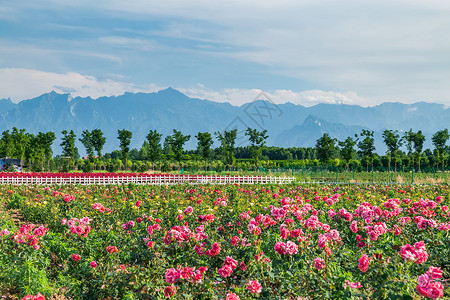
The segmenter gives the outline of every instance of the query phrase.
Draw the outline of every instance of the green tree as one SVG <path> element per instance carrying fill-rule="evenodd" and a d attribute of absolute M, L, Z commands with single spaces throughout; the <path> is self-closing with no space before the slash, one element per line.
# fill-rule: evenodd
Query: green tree
<path fill-rule="evenodd" d="M 50 131 L 45 133 L 40 132 L 38 133 L 37 138 L 39 142 L 42 146 L 44 150 L 44 156 L 47 163 L 47 170 L 50 171 L 50 161 L 52 160 L 53 152 L 52 147 L 53 143 L 56 138 L 56 136 L 54 132 Z"/>
<path fill-rule="evenodd" d="M 446 159 L 447 155 L 446 150 L 446 143 L 450 136 L 449 135 L 448 129 L 443 129 L 445 130 L 440 130 L 435 133 L 432 137 L 432 142 L 435 148 L 434 150 L 434 154 L 436 158 L 437 163 L 441 163 L 442 165 L 442 171 L 444 170 L 444 166 Z"/>
<path fill-rule="evenodd" d="M 318 154 L 319 159 L 322 164 L 323 165 L 324 165 L 328 164 L 330 160 L 335 149 L 335 140 L 330 137 L 328 133 L 324 133 L 316 142 L 316 147 Z"/>
<path fill-rule="evenodd" d="M 66 129 L 61 132 L 63 134 L 61 146 L 63 151 L 62 152 L 64 157 L 68 159 L 67 171 L 71 171 L 71 165 L 74 163 L 78 149 L 76 149 L 75 144 L 76 136 L 72 129 L 69 133 Z"/>
<path fill-rule="evenodd" d="M 29 167 L 32 171 L 36 171 L 39 172 L 43 170 L 44 158 L 45 158 L 44 154 L 44 150 L 45 150 L 41 142 L 38 137 L 33 134 L 27 132 L 27 136 L 29 143 L 25 153 L 25 158 L 28 162 Z"/>
<path fill-rule="evenodd" d="M 229 167 L 233 164 L 235 152 L 235 142 L 237 135 L 237 129 L 230 130 L 232 131 L 217 132 L 215 134 L 221 144 L 220 149 L 221 147 L 222 154 L 224 158 L 225 162 Z"/>
<path fill-rule="evenodd" d="M 23 129 L 20 129 L 20 130 L 15 127 L 13 127 L 11 134 L 15 150 L 16 155 L 17 155 L 21 162 L 21 168 L 23 168 L 23 162 L 25 158 L 26 150 L 30 141 L 28 135 L 26 135 L 25 131 L 27 130 Z"/>
<path fill-rule="evenodd" d="M 132 134 L 132 132 L 125 129 L 121 129 L 123 130 L 118 130 L 118 139 L 119 139 L 122 158 L 123 161 L 124 159 L 125 170 L 129 169 L 128 168 L 128 162 L 129 150 L 130 152 L 129 146 L 131 142 Z"/>
<path fill-rule="evenodd" d="M 417 165 L 418 163 L 418 169 L 420 173 L 421 160 L 421 156 L 423 149 L 423 145 L 425 140 L 425 136 L 423 135 L 421 130 L 419 130 L 414 136 L 414 147 L 416 159 Z"/>
<path fill-rule="evenodd" d="M 12 136 L 8 130 L 2 132 L 1 143 L 2 147 L 1 152 L 1 156 L 9 157 L 13 157 L 15 154 L 14 140 L 13 140 Z"/>
<path fill-rule="evenodd" d="M 195 136 L 198 141 L 197 148 L 199 155 L 204 159 L 205 163 L 205 171 L 207 167 L 207 161 L 208 159 L 211 155 L 211 146 L 213 145 L 213 141 L 210 133 L 208 132 L 200 132 Z"/>
<path fill-rule="evenodd" d="M 146 137 L 149 145 L 148 158 L 151 161 L 152 165 L 152 169 L 154 169 L 154 163 L 159 160 L 161 159 L 162 150 L 161 145 L 161 140 L 162 134 L 159 133 L 155 130 L 150 130 Z"/>
<path fill-rule="evenodd" d="M 355 144 L 356 146 L 356 142 L 352 137 L 348 136 L 346 140 L 339 142 L 340 149 L 340 153 L 342 157 L 346 162 L 347 171 L 349 168 L 349 163 L 350 161 L 353 157 L 355 151 L 354 148 Z"/>
<path fill-rule="evenodd" d="M 411 166 L 414 168 L 415 163 L 414 158 L 415 160 L 414 150 L 414 146 L 415 134 L 411 129 L 403 134 L 403 139 L 406 143 L 405 145 L 407 149 L 409 159 L 411 163 Z"/>
<path fill-rule="evenodd" d="M 81 138 L 78 140 L 82 143 L 86 150 L 86 153 L 88 157 L 90 163 L 93 163 L 94 159 L 95 159 L 93 142 L 92 139 L 92 135 L 90 131 L 88 130 L 84 130 L 82 133 L 82 138 Z"/>
<path fill-rule="evenodd" d="M 361 133 L 360 132 L 360 137 L 364 139 L 360 140 L 359 140 L 357 145 L 359 149 L 358 153 L 364 157 L 367 163 L 367 173 L 369 169 L 369 161 L 373 169 L 373 161 L 375 148 L 374 143 L 374 132 L 369 130 L 363 129 Z"/>
<path fill-rule="evenodd" d="M 91 132 L 91 137 L 92 145 L 94 149 L 97 153 L 98 158 L 97 159 L 100 165 L 100 168 L 102 168 L 102 152 L 106 139 L 103 135 L 103 132 L 99 129 L 93 129 Z"/>
<path fill-rule="evenodd" d="M 255 169 L 259 168 L 258 167 L 258 163 L 259 157 L 262 153 L 262 148 L 265 144 L 268 137 L 267 132 L 267 130 L 259 131 L 256 129 L 247 128 L 245 135 L 249 137 L 249 138 L 251 153 L 255 165 Z"/>
<path fill-rule="evenodd" d="M 178 169 L 182 168 L 181 167 L 181 163 L 183 151 L 183 147 L 186 142 L 190 139 L 190 135 L 183 135 L 181 132 L 174 129 L 173 134 L 169 140 L 168 138 L 168 144 L 169 144 L 174 155 L 175 159 L 178 163 Z"/>
<path fill-rule="evenodd" d="M 383 140 L 387 147 L 388 167 L 390 171 L 392 157 L 393 158 L 394 158 L 395 171 L 396 173 L 397 163 L 397 158 L 399 149 L 402 143 L 401 142 L 400 135 L 399 135 L 397 130 L 386 130 L 388 129 L 384 130 L 382 134 Z"/>

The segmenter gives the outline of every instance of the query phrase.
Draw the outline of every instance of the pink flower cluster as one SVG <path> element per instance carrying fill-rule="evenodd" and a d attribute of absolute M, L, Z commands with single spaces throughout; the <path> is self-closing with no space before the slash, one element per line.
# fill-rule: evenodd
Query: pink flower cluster
<path fill-rule="evenodd" d="M 275 220 L 279 221 L 285 218 L 287 214 L 287 213 L 283 208 L 279 208 L 273 207 L 271 211 L 272 216 Z"/>
<path fill-rule="evenodd" d="M 431 266 L 427 272 L 423 274 L 418 277 L 418 284 L 415 290 L 421 295 L 433 299 L 435 299 L 443 297 L 443 292 L 444 288 L 442 283 L 435 280 L 442 278 L 442 271 L 439 267 L 435 267 Z"/>
<path fill-rule="evenodd" d="M 168 298 L 174 296 L 177 292 L 177 287 L 175 286 L 167 286 L 164 290 L 164 294 L 166 298 Z"/>
<path fill-rule="evenodd" d="M 225 278 L 231 276 L 232 273 L 236 268 L 238 264 L 238 263 L 233 257 L 229 256 L 227 256 L 222 267 L 218 269 L 218 272 L 221 277 Z"/>
<path fill-rule="evenodd" d="M 324 269 L 326 265 L 324 260 L 322 258 L 318 257 L 317 257 L 313 260 L 315 267 L 319 270 Z"/>
<path fill-rule="evenodd" d="M 338 193 L 335 194 L 331 197 L 330 198 L 326 196 L 323 197 L 323 201 L 328 205 L 330 206 L 339 201 L 339 199 L 341 195 Z"/>
<path fill-rule="evenodd" d="M 370 261 L 369 257 L 365 254 L 363 254 L 358 261 L 358 267 L 362 273 L 368 272 L 367 271 L 370 263 Z"/>
<path fill-rule="evenodd" d="M 214 205 L 217 206 L 221 206 L 226 207 L 227 205 L 227 199 L 225 198 L 218 198 L 214 201 Z"/>
<path fill-rule="evenodd" d="M 135 225 L 135 222 L 133 221 L 129 221 L 126 223 L 122 224 L 122 229 L 124 230 L 128 230 L 132 229 Z"/>
<path fill-rule="evenodd" d="M 183 280 L 183 279 L 194 283 L 199 282 L 203 279 L 204 273 L 209 269 L 207 268 L 208 267 L 202 266 L 197 270 L 195 268 L 185 267 L 178 266 L 176 269 L 174 268 L 167 269 L 165 275 L 165 281 L 170 284 L 173 284 L 177 282 L 177 280 Z"/>
<path fill-rule="evenodd" d="M 106 249 L 107 252 L 111 254 L 113 253 L 117 253 L 119 251 L 117 247 L 115 246 L 107 246 Z"/>
<path fill-rule="evenodd" d="M 198 218 L 198 222 L 203 223 L 208 222 L 212 223 L 214 221 L 215 217 L 213 214 L 209 214 L 205 215 L 199 215 Z"/>
<path fill-rule="evenodd" d="M 219 254 L 221 249 L 220 244 L 218 242 L 214 242 L 210 250 L 205 251 L 205 253 L 204 254 L 208 256 L 213 257 Z"/>
<path fill-rule="evenodd" d="M 100 203 L 95 203 L 92 205 L 92 209 L 95 209 L 102 213 L 106 212 L 105 211 L 105 210 L 109 212 L 111 212 L 111 210 L 107 208 L 106 208 Z"/>
<path fill-rule="evenodd" d="M 37 228 L 33 228 L 36 226 L 33 224 L 24 224 L 19 230 L 19 231 L 15 233 L 13 237 L 14 241 L 18 244 L 22 244 L 26 243 L 28 246 L 32 246 L 36 251 L 37 250 L 41 247 L 38 244 L 38 237 L 41 237 L 45 235 L 45 234 L 49 229 L 42 226 L 41 226 Z"/>
<path fill-rule="evenodd" d="M 79 236 L 87 237 L 88 233 L 92 230 L 89 224 L 91 220 L 87 217 L 84 217 L 80 219 L 76 218 L 72 218 L 68 220 L 64 218 L 61 222 L 62 225 L 68 225 L 72 234 L 76 234 Z"/>
<path fill-rule="evenodd" d="M 407 244 L 401 247 L 400 249 L 400 253 L 401 257 L 405 259 L 414 261 L 416 264 L 420 264 L 424 262 L 428 259 L 428 253 L 426 252 L 425 245 L 423 241 L 415 242 L 414 246 Z"/>
<path fill-rule="evenodd" d="M 287 241 L 286 243 L 282 242 L 279 242 L 275 243 L 274 249 L 278 254 L 283 255 L 294 255 L 298 253 L 298 245 L 295 243 L 291 241 Z"/>
<path fill-rule="evenodd" d="M 191 230 L 188 226 L 173 226 L 170 231 L 168 231 L 164 239 L 164 243 L 168 245 L 173 241 L 177 241 L 181 246 L 181 243 L 186 241 L 187 242 L 192 239 L 196 240 L 197 235 L 193 232 Z"/>
<path fill-rule="evenodd" d="M 45 300 L 45 298 L 42 294 L 38 292 L 37 295 L 32 295 L 28 294 L 28 295 L 20 299 L 23 300 Z"/>
<path fill-rule="evenodd" d="M 75 196 L 73 195 L 65 194 L 63 198 L 65 202 L 69 203 L 70 201 L 75 200 Z"/>
<path fill-rule="evenodd" d="M 322 234 L 319 235 L 318 242 L 318 247 L 322 249 L 326 247 L 328 242 L 333 243 L 333 242 L 340 243 L 341 243 L 341 238 L 339 233 L 337 230 L 333 229 L 326 233 Z"/>
<path fill-rule="evenodd" d="M 262 285 L 256 280 L 249 280 L 247 284 L 247 288 L 250 292 L 251 293 L 256 294 L 260 294 L 262 290 Z"/>
<path fill-rule="evenodd" d="M 348 286 L 349 287 L 353 289 L 357 289 L 362 287 L 362 284 L 359 282 L 353 282 L 346 280 L 345 279 L 344 288 L 345 290 Z"/>

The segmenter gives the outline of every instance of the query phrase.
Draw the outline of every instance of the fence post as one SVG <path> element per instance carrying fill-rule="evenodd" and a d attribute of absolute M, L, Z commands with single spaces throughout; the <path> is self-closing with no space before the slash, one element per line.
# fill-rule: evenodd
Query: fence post
<path fill-rule="evenodd" d="M 322 182 L 324 182 L 324 174 L 323 165 L 321 168 Z"/>
<path fill-rule="evenodd" d="M 338 168 L 336 167 L 335 166 L 336 170 L 336 184 L 338 181 Z"/>

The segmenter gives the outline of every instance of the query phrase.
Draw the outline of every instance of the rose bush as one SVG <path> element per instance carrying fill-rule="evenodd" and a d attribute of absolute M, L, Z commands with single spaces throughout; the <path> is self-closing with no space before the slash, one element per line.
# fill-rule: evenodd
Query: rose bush
<path fill-rule="evenodd" d="M 426 297 L 434 299 L 448 297 L 450 226 L 449 205 L 450 189 L 448 185 L 422 186 L 330 186 L 299 186 L 295 185 L 273 186 L 241 186 L 237 185 L 215 186 L 139 186 L 131 184 L 127 186 L 78 186 L 46 187 L 36 186 L 0 187 L 0 198 L 5 208 L 0 214 L 0 264 L 5 267 L 0 271 L 0 289 L 15 287 L 21 296 L 41 294 L 49 298 L 55 292 L 75 299 L 138 298 L 215 299 L 270 299 L 391 298 Z M 7 209 L 17 209 L 23 217 L 18 225 L 11 221 Z"/>

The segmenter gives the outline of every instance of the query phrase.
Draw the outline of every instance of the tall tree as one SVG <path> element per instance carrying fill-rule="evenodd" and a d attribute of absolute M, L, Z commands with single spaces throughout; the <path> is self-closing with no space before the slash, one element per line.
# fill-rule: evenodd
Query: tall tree
<path fill-rule="evenodd" d="M 63 134 L 61 146 L 63 151 L 63 156 L 68 159 L 68 172 L 71 168 L 70 167 L 73 162 L 74 162 L 77 151 L 75 144 L 76 136 L 72 129 L 69 133 L 66 129 L 61 132 Z"/>
<path fill-rule="evenodd" d="M 44 154 L 44 150 L 45 150 L 41 142 L 38 138 L 38 137 L 33 134 L 29 133 L 27 133 L 26 132 L 29 143 L 25 153 L 25 158 L 28 162 L 28 163 L 30 170 L 35 171 L 42 171 L 43 169 L 45 155 Z"/>
<path fill-rule="evenodd" d="M 262 153 L 262 148 L 265 144 L 268 137 L 267 132 L 267 130 L 259 131 L 256 129 L 247 128 L 245 135 L 249 136 L 251 154 L 255 165 L 256 170 L 258 167 L 258 163 L 259 157 Z"/>
<path fill-rule="evenodd" d="M 374 132 L 369 130 L 363 129 L 361 133 L 360 132 L 360 137 L 364 139 L 360 140 L 359 141 L 357 145 L 359 149 L 358 153 L 360 154 L 366 159 L 367 163 L 367 170 L 368 172 L 369 161 L 373 169 L 373 160 L 375 148 L 374 143 Z"/>
<path fill-rule="evenodd" d="M 89 162 L 93 164 L 95 159 L 94 150 L 93 140 L 91 132 L 88 130 L 84 130 L 82 133 L 82 138 L 79 139 L 79 140 L 83 145 L 85 147 L 87 156 L 88 156 Z"/>
<path fill-rule="evenodd" d="M 190 139 L 190 135 L 183 135 L 181 132 L 174 129 L 173 131 L 173 135 L 171 137 L 168 141 L 169 144 L 174 155 L 175 159 L 178 163 L 179 170 L 181 167 L 181 163 L 183 151 L 183 147 L 186 142 Z"/>
<path fill-rule="evenodd" d="M 382 134 L 383 140 L 387 147 L 388 167 L 390 171 L 392 157 L 393 158 L 394 156 L 395 168 L 395 172 L 396 170 L 397 164 L 397 160 L 396 158 L 398 154 L 399 149 L 401 145 L 401 140 L 397 130 L 386 130 L 388 129 L 384 130 Z"/>
<path fill-rule="evenodd" d="M 159 160 L 161 159 L 162 149 L 161 144 L 161 140 L 162 134 L 159 133 L 155 130 L 150 130 L 146 137 L 149 145 L 148 158 L 151 161 L 152 165 L 152 169 L 154 169 L 154 163 Z"/>
<path fill-rule="evenodd" d="M 13 140 L 12 136 L 9 131 L 10 130 L 5 130 L 7 131 L 3 131 L 2 134 L 1 140 L 2 142 L 1 156 L 9 157 L 13 157 L 15 154 L 14 140 Z"/>
<path fill-rule="evenodd" d="M 414 136 L 414 147 L 416 159 L 417 165 L 418 163 L 418 169 L 420 173 L 421 160 L 421 156 L 423 149 L 423 145 L 425 140 L 425 136 L 423 135 L 421 130 L 419 130 Z"/>
<path fill-rule="evenodd" d="M 102 152 L 106 139 L 103 135 L 103 131 L 102 133 L 101 129 L 93 129 L 91 132 L 91 139 L 94 150 L 97 152 L 97 161 L 99 162 L 100 168 L 101 170 L 102 166 Z"/>
<path fill-rule="evenodd" d="M 216 132 L 215 134 L 221 144 L 222 156 L 223 154 L 225 162 L 229 167 L 233 164 L 235 152 L 235 143 L 237 135 L 237 129 L 233 129 L 233 130 L 221 132 Z"/>
<path fill-rule="evenodd" d="M 442 170 L 444 170 L 444 166 L 447 155 L 446 150 L 446 143 L 449 138 L 450 138 L 449 134 L 448 129 L 443 129 L 445 130 L 440 130 L 435 133 L 432 137 L 432 142 L 435 148 L 434 150 L 434 154 L 437 162 L 442 164 Z"/>
<path fill-rule="evenodd" d="M 16 154 L 20 160 L 21 162 L 21 167 L 23 170 L 23 162 L 25 158 L 26 150 L 27 147 L 30 141 L 29 142 L 29 137 L 27 136 L 25 132 L 27 130 L 23 129 L 20 129 L 20 130 L 15 127 L 13 127 L 11 134 L 12 139 L 13 141 Z"/>
<path fill-rule="evenodd" d="M 411 164 L 412 167 L 414 168 L 415 163 L 414 158 L 415 160 L 414 149 L 414 142 L 416 133 L 413 132 L 411 128 L 410 130 L 404 133 L 403 138 L 403 140 L 407 143 L 405 144 L 408 152 L 408 156 L 410 160 Z"/>
<path fill-rule="evenodd" d="M 211 146 L 213 145 L 213 141 L 210 133 L 208 132 L 197 132 L 199 133 L 195 136 L 198 141 L 197 148 L 199 155 L 204 159 L 205 163 L 205 171 L 207 167 L 207 161 L 208 159 L 211 155 Z"/>
<path fill-rule="evenodd" d="M 120 130 L 118 130 L 118 139 L 119 139 L 122 158 L 125 162 L 125 170 L 129 169 L 128 168 L 128 162 L 129 150 L 130 152 L 129 146 L 131 142 L 132 134 L 132 132 L 124 129 Z"/>
<path fill-rule="evenodd" d="M 316 147 L 318 154 L 319 159 L 322 164 L 323 165 L 329 164 L 328 163 L 332 156 L 335 149 L 335 140 L 330 137 L 328 133 L 324 133 L 316 142 Z"/>
<path fill-rule="evenodd" d="M 45 133 L 40 132 L 38 133 L 37 138 L 42 146 L 44 150 L 44 156 L 47 163 L 47 170 L 50 171 L 50 162 L 52 158 L 53 153 L 52 148 L 53 143 L 56 138 L 56 136 L 54 132 L 50 131 Z"/>
<path fill-rule="evenodd" d="M 340 149 L 340 153 L 342 157 L 346 162 L 347 170 L 349 170 L 349 163 L 353 156 L 354 152 L 355 152 L 354 147 L 356 145 L 356 141 L 351 137 L 349 135 L 346 140 L 339 142 Z"/>

